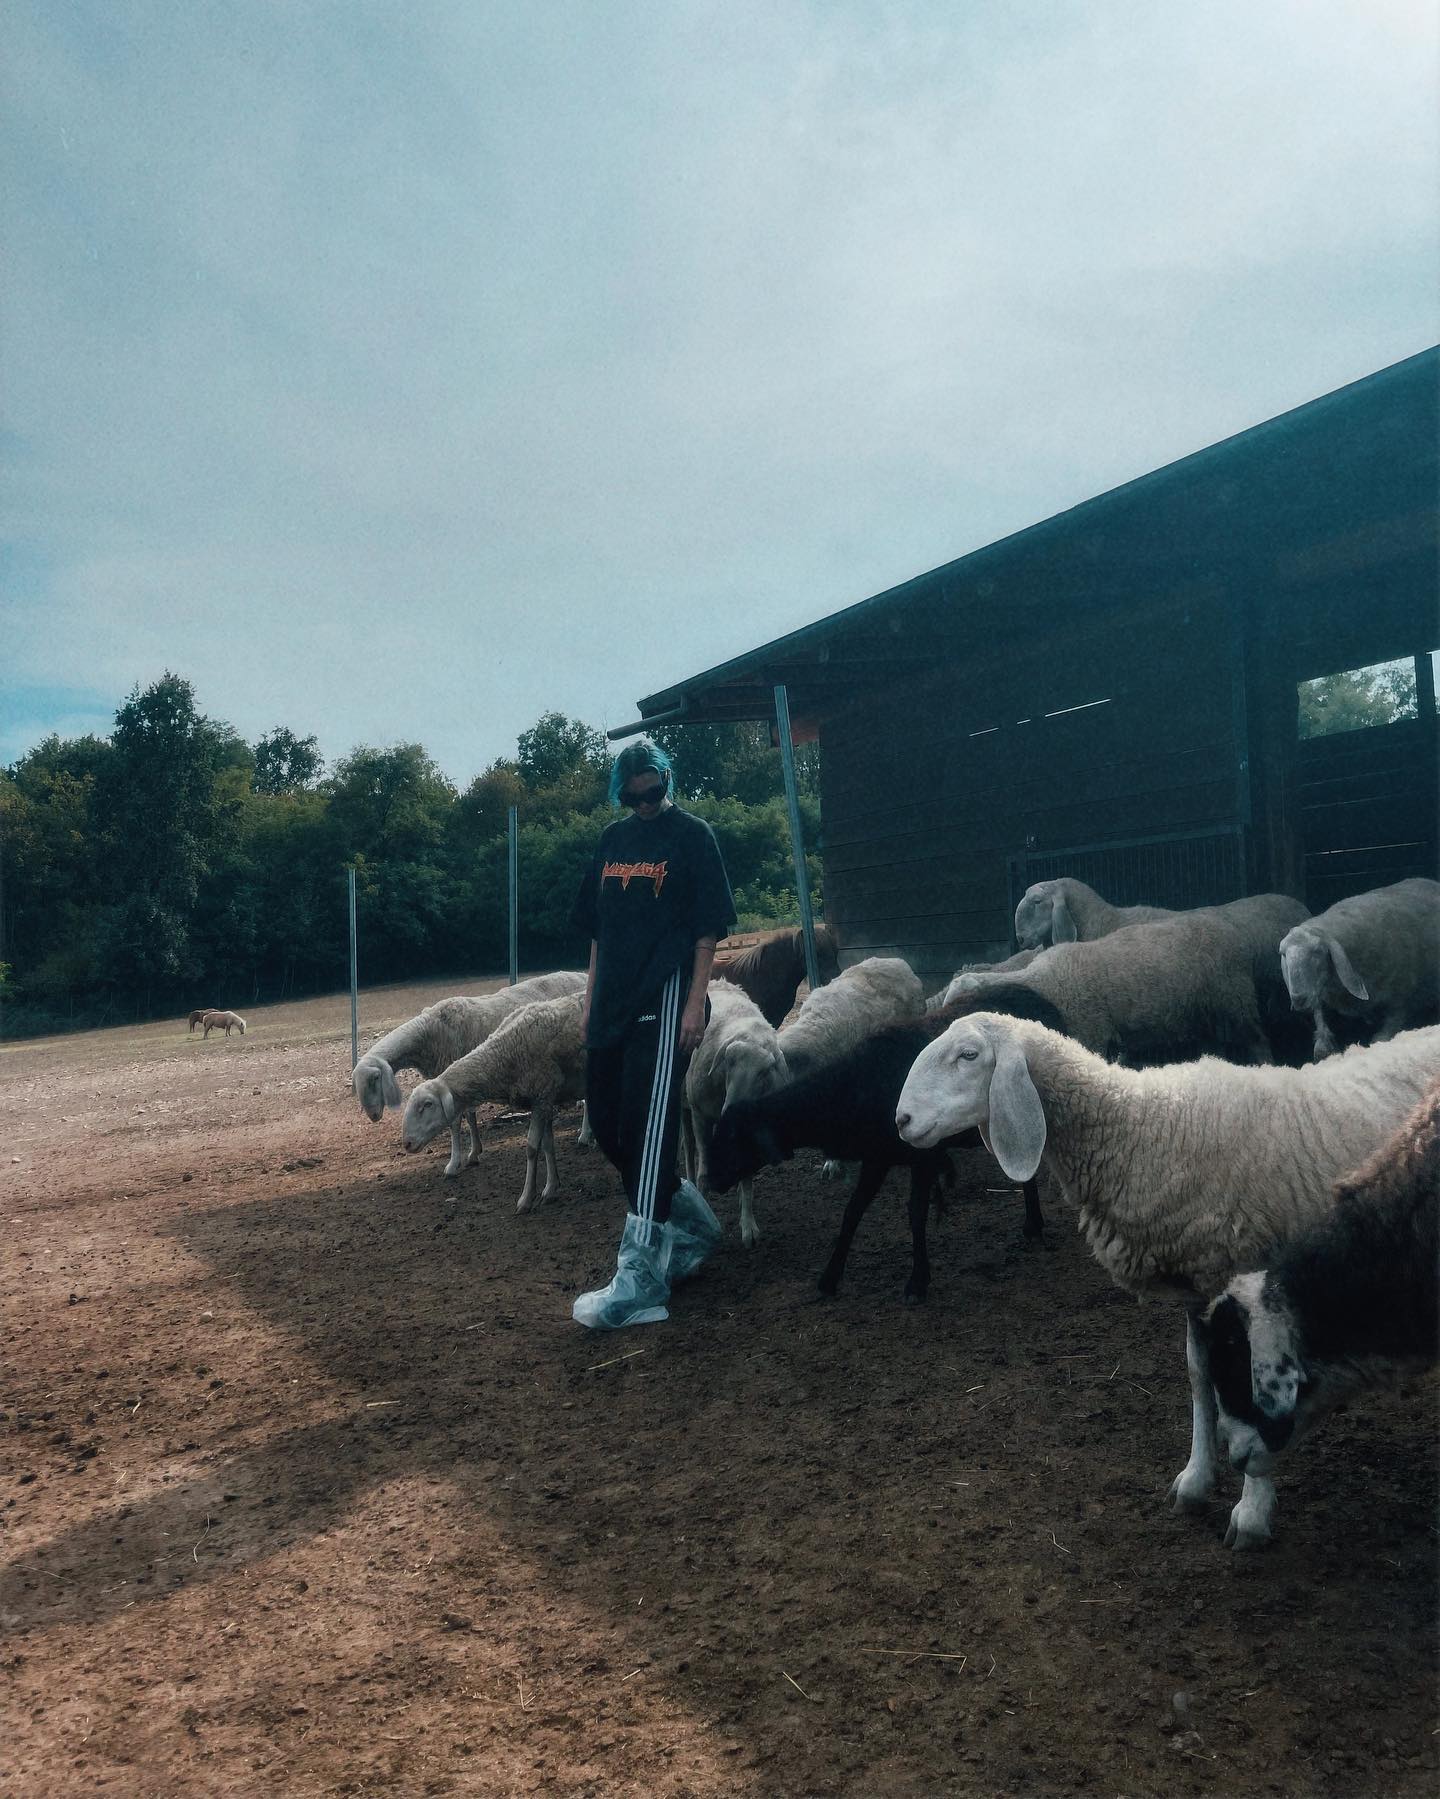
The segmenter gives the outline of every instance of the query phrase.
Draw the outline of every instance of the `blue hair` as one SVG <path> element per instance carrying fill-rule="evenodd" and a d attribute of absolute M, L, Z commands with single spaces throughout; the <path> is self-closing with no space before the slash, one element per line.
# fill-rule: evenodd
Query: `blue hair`
<path fill-rule="evenodd" d="M 627 783 L 639 773 L 649 770 L 669 777 L 669 797 L 675 798 L 675 786 L 673 766 L 667 754 L 652 742 L 642 738 L 627 745 L 614 760 L 610 773 L 609 794 L 610 805 L 617 808 L 622 804 L 621 795 Z"/>

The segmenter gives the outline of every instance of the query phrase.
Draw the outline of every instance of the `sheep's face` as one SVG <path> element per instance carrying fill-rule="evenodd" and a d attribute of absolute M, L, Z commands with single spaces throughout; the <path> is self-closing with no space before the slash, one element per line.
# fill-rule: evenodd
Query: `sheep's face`
<path fill-rule="evenodd" d="M 736 1040 L 727 1046 L 724 1056 L 724 1074 L 727 1106 L 746 1100 L 757 1099 L 775 1090 L 785 1082 L 785 1063 L 783 1055 L 776 1046 L 753 1044 Z"/>
<path fill-rule="evenodd" d="M 1312 1011 L 1320 1006 L 1329 985 L 1332 970 L 1330 957 L 1325 942 L 1311 932 L 1297 930 L 1289 933 L 1282 941 L 1280 948 L 1282 974 L 1294 1010 Z"/>
<path fill-rule="evenodd" d="M 916 1148 L 929 1148 L 964 1129 L 987 1122 L 990 1111 L 990 1086 L 996 1063 L 995 1051 L 986 1033 L 970 1018 L 953 1023 L 942 1035 L 924 1049 L 910 1068 L 896 1110 L 896 1127 L 902 1139 Z"/>
<path fill-rule="evenodd" d="M 455 1106 L 447 1088 L 438 1082 L 422 1082 L 413 1089 L 406 1104 L 402 1125 L 402 1140 L 405 1150 L 413 1153 L 448 1129 L 455 1115 Z"/>
<path fill-rule="evenodd" d="M 1035 948 L 1051 942 L 1052 903 L 1055 889 L 1054 882 L 1039 882 L 1029 887 L 1018 905 L 1015 916 L 1016 938 L 1021 948 Z"/>
<path fill-rule="evenodd" d="M 375 1061 L 363 1058 L 356 1064 L 352 1074 L 352 1087 L 366 1117 L 373 1123 L 377 1123 L 382 1119 L 385 1106 L 382 1069 Z"/>
<path fill-rule="evenodd" d="M 733 1107 L 727 1106 L 714 1127 L 707 1164 L 710 1187 L 725 1194 L 740 1182 L 753 1178 L 760 1168 L 788 1160 L 793 1153 L 782 1145 L 771 1127 L 748 1102 L 741 1102 Z"/>
<path fill-rule="evenodd" d="M 1305 1433 L 1316 1412 L 1314 1385 L 1305 1378 L 1295 1325 L 1279 1293 L 1267 1284 L 1263 1271 L 1237 1277 L 1196 1323 L 1196 1333 L 1209 1359 L 1209 1376 L 1217 1407 L 1217 1434 L 1232 1465 L 1245 1475 L 1268 1475 L 1282 1454 Z"/>

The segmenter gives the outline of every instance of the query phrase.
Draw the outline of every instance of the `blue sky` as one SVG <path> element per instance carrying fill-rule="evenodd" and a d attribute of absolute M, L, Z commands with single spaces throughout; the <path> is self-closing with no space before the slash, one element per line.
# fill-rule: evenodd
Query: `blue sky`
<path fill-rule="evenodd" d="M 723 4 L 450 0 L 9 0 L 0 133 L 7 274 L 0 300 L 5 558 L 0 567 L 0 764 L 53 731 L 105 730 L 125 692 L 170 667 L 194 680 L 201 707 L 251 737 L 282 722 L 338 757 L 360 742 L 422 741 L 461 786 L 552 706 L 601 726 L 629 721 L 639 696 L 1425 347 L 1437 338 L 1437 25 L 1434 5 L 1387 0 L 1172 0 Z"/>

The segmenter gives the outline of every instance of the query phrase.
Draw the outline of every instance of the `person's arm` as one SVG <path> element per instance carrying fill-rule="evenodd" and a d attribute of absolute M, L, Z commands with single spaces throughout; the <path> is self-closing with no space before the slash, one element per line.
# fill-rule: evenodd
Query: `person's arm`
<path fill-rule="evenodd" d="M 691 1054 L 699 1044 L 705 1029 L 705 1009 L 706 997 L 717 940 L 713 934 L 698 939 L 695 944 L 689 993 L 680 1022 L 679 1045 L 681 1054 Z"/>

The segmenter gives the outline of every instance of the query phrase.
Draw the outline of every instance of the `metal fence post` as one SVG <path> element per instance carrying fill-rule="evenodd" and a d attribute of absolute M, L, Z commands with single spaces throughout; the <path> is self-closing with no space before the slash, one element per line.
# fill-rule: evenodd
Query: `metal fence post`
<path fill-rule="evenodd" d="M 814 928 L 798 802 L 787 688 L 782 684 L 774 686 L 774 696 L 780 749 L 807 971 L 807 981 L 812 992 L 819 984 L 817 960 L 814 939 Z"/>
<path fill-rule="evenodd" d="M 518 808 L 513 805 L 508 808 L 508 899 L 509 921 L 509 984 L 513 986 L 518 982 Z"/>
<path fill-rule="evenodd" d="M 358 1060 L 358 966 L 357 943 L 356 869 L 351 865 L 348 869 L 348 900 L 349 922 L 352 1062 L 352 1070 Z"/>

